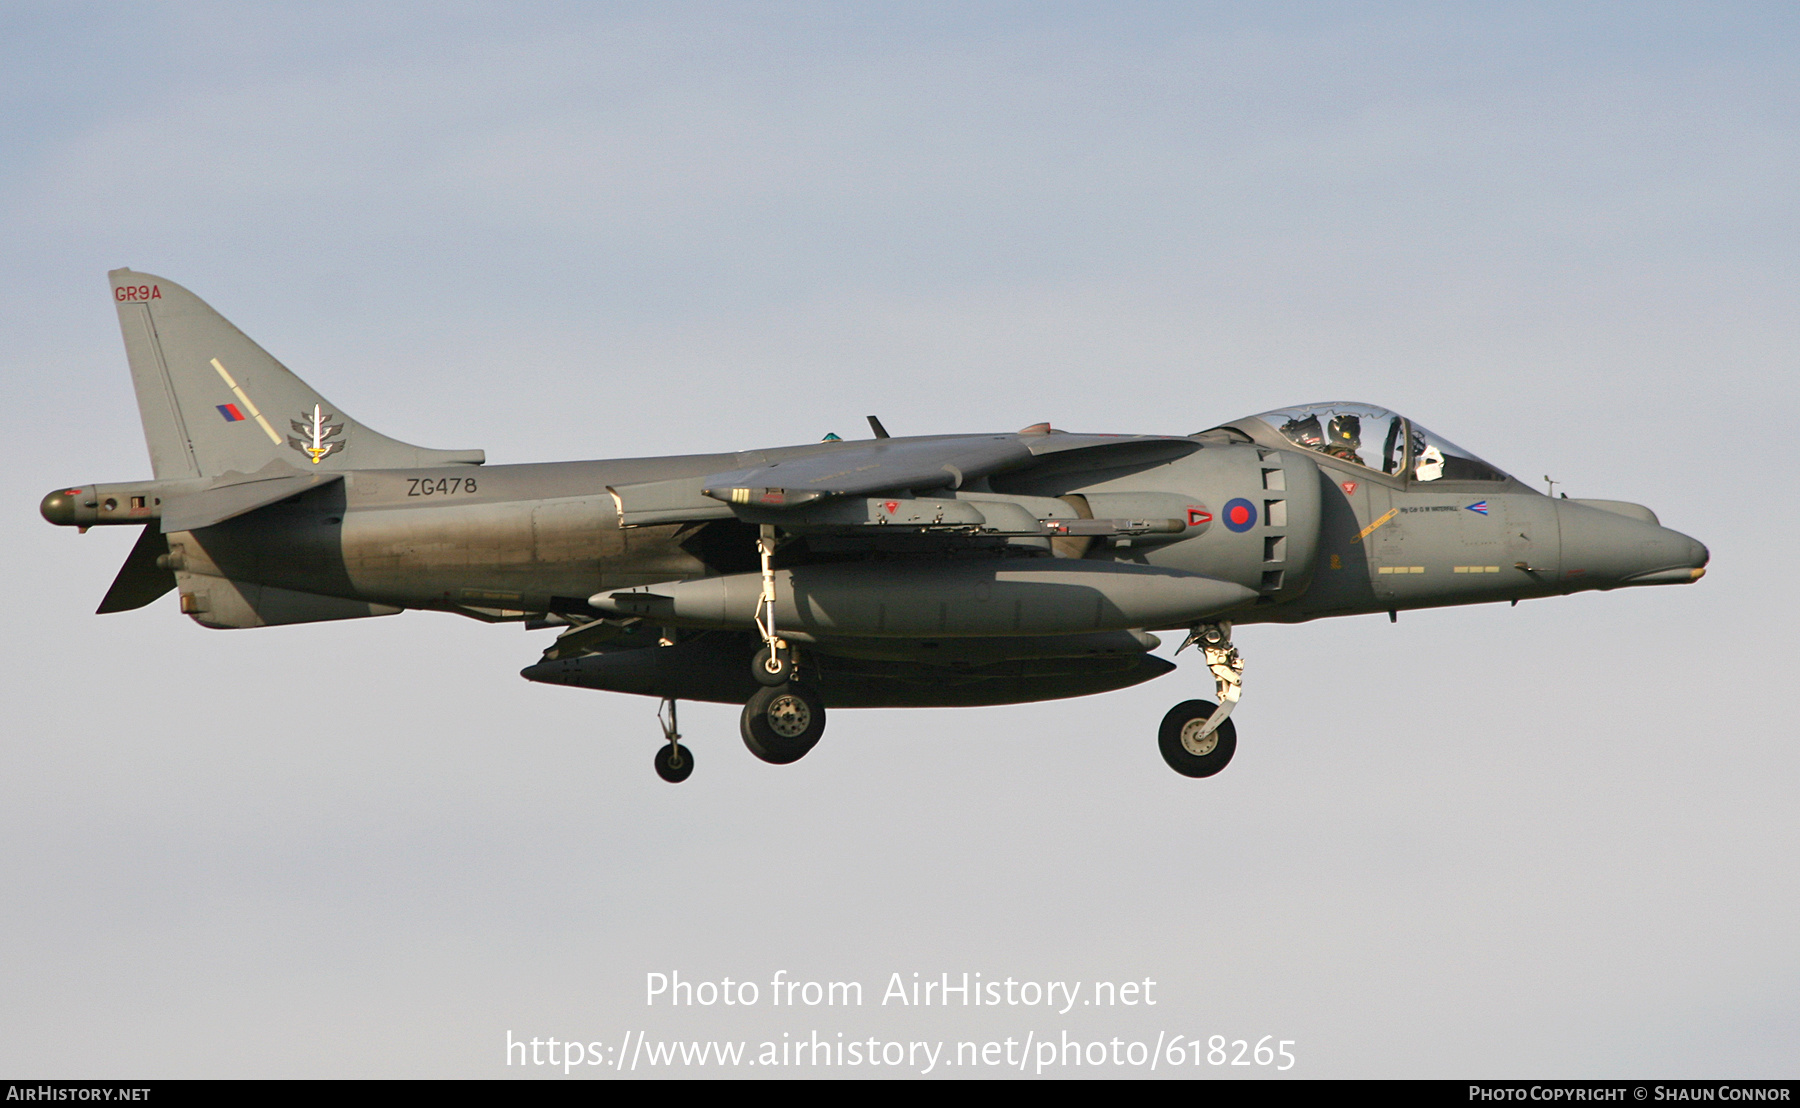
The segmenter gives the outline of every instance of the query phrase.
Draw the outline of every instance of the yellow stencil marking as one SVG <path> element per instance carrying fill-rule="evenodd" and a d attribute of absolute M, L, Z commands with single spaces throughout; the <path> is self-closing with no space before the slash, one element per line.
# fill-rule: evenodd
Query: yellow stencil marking
<path fill-rule="evenodd" d="M 211 364 L 236 397 L 248 410 L 253 418 L 266 433 L 274 444 L 281 445 L 282 440 L 256 406 L 239 386 L 217 358 L 212 358 Z"/>
<path fill-rule="evenodd" d="M 1379 528 L 1388 522 L 1398 513 L 1398 508 L 1393 508 L 1361 531 L 1352 541 L 1358 543 Z"/>

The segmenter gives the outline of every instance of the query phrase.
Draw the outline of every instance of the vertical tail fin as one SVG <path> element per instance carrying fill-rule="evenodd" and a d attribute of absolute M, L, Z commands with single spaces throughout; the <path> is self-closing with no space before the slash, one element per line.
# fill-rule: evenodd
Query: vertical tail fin
<path fill-rule="evenodd" d="M 277 459 L 310 472 L 480 463 L 486 459 L 480 450 L 449 451 L 416 447 L 381 435 L 345 415 L 194 294 L 164 278 L 120 268 L 109 275 L 156 479 L 213 476 L 230 471 L 256 472 Z"/>

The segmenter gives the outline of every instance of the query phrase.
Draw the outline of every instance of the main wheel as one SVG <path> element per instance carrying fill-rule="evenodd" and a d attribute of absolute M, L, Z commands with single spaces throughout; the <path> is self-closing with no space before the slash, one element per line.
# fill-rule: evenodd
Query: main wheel
<path fill-rule="evenodd" d="M 793 676 L 794 670 L 792 648 L 782 647 L 773 651 L 765 644 L 754 656 L 751 665 L 753 675 L 758 684 L 767 687 L 777 687 L 789 683 Z"/>
<path fill-rule="evenodd" d="M 658 749 L 654 761 L 656 771 L 663 780 L 670 783 L 679 783 L 686 780 L 693 772 L 694 762 L 691 752 L 684 746 L 678 743 L 664 745 Z"/>
<path fill-rule="evenodd" d="M 746 745 L 758 758 L 773 764 L 788 764 L 801 758 L 817 744 L 825 726 L 825 706 L 817 693 L 801 683 L 791 683 L 780 687 L 759 689 L 746 704 L 741 719 L 741 733 Z"/>
<path fill-rule="evenodd" d="M 1234 754 L 1236 742 L 1234 721 L 1227 717 L 1213 733 L 1201 739 L 1197 735 L 1219 706 L 1207 701 L 1191 700 L 1175 706 L 1165 716 L 1159 731 L 1159 746 L 1163 757 L 1170 767 L 1182 775 L 1195 778 L 1209 777 L 1223 770 Z"/>

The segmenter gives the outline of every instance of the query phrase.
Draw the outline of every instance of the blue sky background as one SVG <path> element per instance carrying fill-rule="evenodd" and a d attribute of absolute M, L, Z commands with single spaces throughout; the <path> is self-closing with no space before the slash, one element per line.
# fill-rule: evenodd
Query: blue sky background
<path fill-rule="evenodd" d="M 1298 1076 L 1793 1076 L 1800 1055 L 1793 603 L 1797 196 L 1797 15 L 1780 4 L 210 5 L 7 5 L 0 23 L 0 385 L 8 417 L 4 569 L 16 588 L 0 680 L 9 708 L 0 775 L 0 1072 L 57 1076 L 505 1076 L 504 1033 L 615 1041 L 630 1028 L 687 1039 L 821 1034 L 892 1038 L 1263 1036 L 1297 1040 Z M 1394 407 L 1530 482 L 1645 503 L 1714 552 L 1701 585 L 1241 632 L 1249 667 L 1236 762 L 1212 781 L 1177 779 L 1153 749 L 1162 712 L 1209 687 L 1197 665 L 1138 689 L 1072 702 L 961 711 L 842 712 L 804 763 L 769 768 L 743 751 L 730 707 L 683 711 L 699 771 L 679 790 L 655 780 L 653 702 L 521 682 L 542 637 L 436 614 L 241 633 L 203 632 L 165 603 L 104 619 L 90 614 L 131 542 L 44 526 L 35 503 L 50 487 L 149 475 L 104 272 L 126 264 L 186 284 L 362 422 L 422 445 L 486 448 L 491 463 L 736 449 L 860 434 L 867 411 L 901 434 L 1056 426 L 1182 434 L 1275 406 L 1346 397 Z M 765 980 L 776 970 L 880 986 L 890 972 L 1163 982 L 1156 1010 L 776 1013 L 646 1009 L 645 972 Z"/>

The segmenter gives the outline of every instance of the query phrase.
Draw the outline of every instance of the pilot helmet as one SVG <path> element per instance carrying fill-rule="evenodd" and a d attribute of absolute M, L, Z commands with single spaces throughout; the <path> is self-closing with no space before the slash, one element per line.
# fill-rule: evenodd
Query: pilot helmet
<path fill-rule="evenodd" d="M 1354 450 L 1360 448 L 1360 417 L 1353 414 L 1340 414 L 1332 417 L 1329 426 L 1330 444 L 1334 446 L 1344 446 Z"/>
<path fill-rule="evenodd" d="M 1317 414 L 1311 414 L 1303 419 L 1290 419 L 1279 428 L 1280 432 L 1298 445 L 1316 449 L 1324 446 L 1324 437 Z"/>

